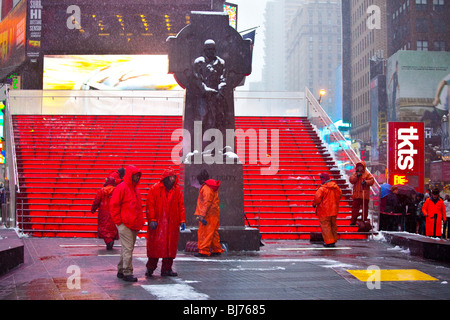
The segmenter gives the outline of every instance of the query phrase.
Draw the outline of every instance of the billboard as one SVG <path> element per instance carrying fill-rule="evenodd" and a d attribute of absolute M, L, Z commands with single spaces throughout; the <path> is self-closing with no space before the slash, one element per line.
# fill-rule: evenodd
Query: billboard
<path fill-rule="evenodd" d="M 388 122 L 388 183 L 392 185 L 407 185 L 415 188 L 419 192 L 424 192 L 425 155 L 424 147 L 425 141 L 424 122 Z"/>
<path fill-rule="evenodd" d="M 180 89 L 172 74 L 168 74 L 168 55 L 45 55 L 44 60 L 43 89 L 54 90 L 165 90 Z"/>
<path fill-rule="evenodd" d="M 59 0 L 57 1 L 46 1 L 42 13 L 42 51 L 47 54 L 166 54 L 168 50 L 166 40 L 170 36 L 174 36 L 190 22 L 191 11 L 211 11 L 211 0 L 187 0 L 177 1 L 151 0 L 123 1 Z"/>
<path fill-rule="evenodd" d="M 6 77 L 11 71 L 25 60 L 25 50 L 26 28 L 26 8 L 27 10 L 26 1 L 22 1 L 11 11 L 5 19 L 0 22 L 0 69 L 2 69 L 1 78 Z"/>
<path fill-rule="evenodd" d="M 370 93 L 371 131 L 371 158 L 372 162 L 377 160 L 384 163 L 386 162 L 385 153 L 380 152 L 380 147 L 386 139 L 387 135 L 386 132 L 387 128 L 386 109 L 386 76 L 381 74 L 371 79 L 370 85 Z"/>
<path fill-rule="evenodd" d="M 399 51 L 388 59 L 387 64 L 386 80 L 388 115 L 388 121 L 421 121 L 425 122 L 425 127 L 430 128 L 435 128 L 440 127 L 442 116 L 448 113 L 448 86 L 439 91 L 440 101 L 435 100 L 441 82 L 445 79 L 450 80 L 450 52 L 406 51 Z"/>

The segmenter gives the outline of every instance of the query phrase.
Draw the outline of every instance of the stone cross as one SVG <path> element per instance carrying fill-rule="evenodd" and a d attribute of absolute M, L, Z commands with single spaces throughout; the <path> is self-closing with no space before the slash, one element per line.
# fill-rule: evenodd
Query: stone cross
<path fill-rule="evenodd" d="M 209 129 L 218 129 L 226 138 L 226 129 L 235 130 L 234 97 L 234 90 L 251 71 L 252 56 L 251 51 L 251 40 L 244 40 L 240 34 L 229 25 L 228 14 L 219 12 L 191 12 L 191 24 L 182 29 L 177 36 L 168 38 L 169 54 L 169 73 L 173 74 L 180 86 L 186 89 L 186 97 L 183 118 L 184 127 L 190 134 L 190 140 L 186 138 L 183 147 L 184 155 L 195 150 L 195 142 L 202 141 L 201 150 L 196 150 L 201 153 L 207 142 L 203 141 L 203 135 Z M 193 130 L 199 126 L 201 120 L 201 130 Z M 221 145 L 227 146 L 224 140 Z"/>
<path fill-rule="evenodd" d="M 191 12 L 191 23 L 180 31 L 177 36 L 168 38 L 169 58 L 169 73 L 172 73 L 180 86 L 186 89 L 183 117 L 183 161 L 180 167 L 180 181 L 183 183 L 187 225 L 189 231 L 180 235 L 179 249 L 183 249 L 183 244 L 189 241 L 195 241 L 196 235 L 195 229 L 198 225 L 193 216 L 195 209 L 200 186 L 196 178 L 203 169 L 207 170 L 211 178 L 222 181 L 219 189 L 220 207 L 220 227 L 219 232 L 221 241 L 227 242 L 230 250 L 259 250 L 259 230 L 245 227 L 243 188 L 243 170 L 242 163 L 224 161 L 221 148 L 229 144 L 234 153 L 235 114 L 234 109 L 234 90 L 251 72 L 252 53 L 251 48 L 251 40 L 244 40 L 240 34 L 229 25 L 228 14 L 219 12 Z M 232 144 L 226 136 L 228 132 L 233 132 Z M 214 145 L 213 152 L 209 154 L 205 147 Z M 193 161 L 187 161 L 189 154 L 193 155 Z M 220 160 L 211 162 L 211 159 Z"/>

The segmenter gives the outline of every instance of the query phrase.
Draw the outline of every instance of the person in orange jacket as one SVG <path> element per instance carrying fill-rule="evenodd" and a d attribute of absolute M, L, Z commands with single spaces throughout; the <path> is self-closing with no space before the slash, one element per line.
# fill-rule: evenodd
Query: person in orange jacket
<path fill-rule="evenodd" d="M 198 198 L 195 214 L 197 221 L 199 221 L 198 238 L 198 256 L 206 257 L 212 255 L 219 255 L 224 252 L 220 243 L 220 239 L 218 231 L 220 223 L 219 219 L 220 215 L 219 200 L 219 189 L 221 182 L 217 180 L 209 179 L 209 175 L 206 170 L 202 170 L 202 172 L 196 177 L 201 186 Z"/>
<path fill-rule="evenodd" d="M 442 221 L 447 221 L 445 204 L 439 195 L 440 192 L 438 188 L 435 188 L 432 192 L 431 197 L 426 200 L 422 207 L 422 211 L 426 219 L 425 226 L 425 232 L 426 236 L 441 237 L 442 233 Z"/>
<path fill-rule="evenodd" d="M 117 228 L 111 218 L 110 211 L 110 201 L 113 192 L 115 188 L 115 178 L 111 176 L 107 178 L 103 188 L 99 189 L 92 204 L 91 209 L 91 213 L 95 213 L 98 208 L 98 233 L 97 231 L 98 238 L 103 238 L 106 245 L 106 250 L 112 250 L 114 244 L 114 240 L 119 240 Z"/>
<path fill-rule="evenodd" d="M 133 270 L 132 259 L 136 238 L 139 231 L 143 227 L 145 222 L 142 207 L 141 195 L 138 186 L 141 176 L 141 171 L 134 166 L 128 166 L 125 170 L 124 180 L 117 186 L 112 195 L 110 202 L 110 207 L 111 217 L 118 229 L 121 242 L 121 252 L 117 276 L 125 281 L 136 282 L 137 278 L 133 276 Z"/>
<path fill-rule="evenodd" d="M 183 195 L 178 183 L 178 178 L 174 169 L 168 168 L 163 173 L 159 182 L 153 185 L 149 190 L 146 201 L 146 211 L 148 223 L 147 236 L 147 256 L 148 258 L 146 276 L 150 278 L 156 268 L 159 258 L 162 258 L 161 276 L 177 276 L 178 274 L 172 270 L 172 265 L 177 253 L 180 229 L 184 230 L 185 226 L 185 209 Z"/>
<path fill-rule="evenodd" d="M 363 208 L 363 214 L 362 221 L 368 221 L 368 215 L 370 195 L 370 187 L 375 183 L 374 177 L 366 170 L 366 166 L 364 161 L 360 161 L 362 162 L 357 163 L 355 168 L 355 172 L 350 176 L 349 180 L 353 185 L 353 192 L 352 199 L 353 197 L 352 215 L 350 225 L 356 225 L 356 221 L 359 215 L 360 208 Z"/>
<path fill-rule="evenodd" d="M 342 192 L 338 185 L 333 180 L 332 182 L 328 173 L 321 173 L 320 178 L 322 184 L 316 192 L 313 201 L 313 205 L 316 209 L 316 213 L 320 224 L 325 247 L 334 247 L 338 239 L 337 230 L 337 217 L 339 210 L 339 204 L 342 194 Z"/>

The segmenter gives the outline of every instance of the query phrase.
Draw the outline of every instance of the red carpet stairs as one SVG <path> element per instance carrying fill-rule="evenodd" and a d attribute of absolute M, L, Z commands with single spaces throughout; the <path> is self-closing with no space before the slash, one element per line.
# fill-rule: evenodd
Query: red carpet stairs
<path fill-rule="evenodd" d="M 90 212 L 91 205 L 97 191 L 103 184 L 108 174 L 122 166 L 134 165 L 142 169 L 141 190 L 144 201 L 149 186 L 158 181 L 163 170 L 170 166 L 174 167 L 171 157 L 172 150 L 178 142 L 171 141 L 171 135 L 174 130 L 182 127 L 182 118 L 173 116 L 99 116 L 57 115 L 17 115 L 13 117 L 20 191 L 17 202 L 19 227 L 25 232 L 37 237 L 96 237 L 97 215 Z M 247 149 L 244 167 L 244 193 L 246 221 L 252 226 L 259 228 L 263 239 L 309 239 L 311 232 L 319 232 L 320 228 L 311 205 L 314 194 L 320 183 L 318 175 L 322 172 L 328 172 L 337 180 L 344 193 L 338 218 L 338 232 L 341 239 L 361 239 L 367 236 L 356 232 L 358 227 L 350 226 L 351 204 L 351 192 L 307 119 L 300 117 L 285 118 L 281 117 L 236 117 L 236 128 L 246 130 L 251 129 L 268 129 L 268 158 L 272 150 L 270 129 L 279 129 L 279 166 L 277 175 L 260 175 L 260 169 L 268 165 L 249 164 Z"/>

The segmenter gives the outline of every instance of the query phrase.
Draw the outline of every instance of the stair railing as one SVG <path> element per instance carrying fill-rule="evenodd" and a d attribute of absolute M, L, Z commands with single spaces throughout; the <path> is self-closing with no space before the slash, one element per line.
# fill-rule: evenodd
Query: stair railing
<path fill-rule="evenodd" d="M 5 93 L 6 98 L 5 101 L 4 123 L 5 129 L 4 131 L 5 135 L 6 152 L 5 165 L 5 172 L 6 180 L 5 178 L 6 200 L 6 219 L 5 223 L 7 227 L 17 227 L 17 194 L 20 193 L 20 189 L 18 176 L 16 152 L 14 140 L 14 136 L 12 116 L 9 93 L 9 86 Z"/>
<path fill-rule="evenodd" d="M 343 135 L 331 120 L 318 101 L 307 87 L 305 89 L 305 95 L 307 104 L 306 109 L 307 116 L 309 120 L 316 128 L 323 142 L 335 160 L 336 164 L 342 175 L 346 178 L 348 184 L 349 186 L 349 178 L 353 172 L 356 165 L 361 160 L 354 150 L 348 145 Z M 375 182 L 371 189 L 369 216 L 373 216 L 371 220 L 376 230 L 378 230 L 379 220 L 380 186 L 375 178 Z M 327 140 L 322 133 L 326 132 Z"/>

